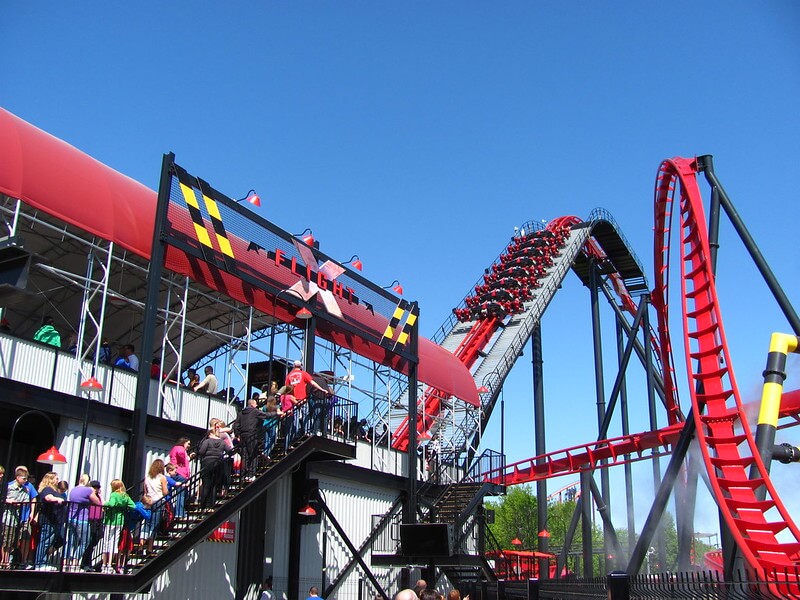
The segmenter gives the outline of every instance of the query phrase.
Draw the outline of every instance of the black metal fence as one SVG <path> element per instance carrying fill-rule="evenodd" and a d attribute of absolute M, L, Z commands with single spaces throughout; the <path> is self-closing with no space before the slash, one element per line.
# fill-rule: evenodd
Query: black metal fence
<path fill-rule="evenodd" d="M 623 572 L 613 572 L 607 576 L 588 579 L 566 578 L 555 580 L 500 581 L 493 583 L 485 581 L 459 585 L 462 597 L 469 594 L 471 600 L 638 600 L 642 599 L 767 600 L 800 598 L 800 567 L 788 570 L 767 572 L 759 571 L 742 571 L 735 574 L 732 581 L 724 581 L 720 573 L 706 571 L 630 576 Z"/>
<path fill-rule="evenodd" d="M 335 397 L 330 400 L 304 403 L 272 426 L 275 431 L 258 433 L 261 438 L 252 457 L 236 445 L 219 460 L 201 464 L 201 468 L 187 480 L 180 481 L 167 495 L 153 502 L 143 496 L 142 481 L 114 501 L 125 502 L 112 506 L 108 504 L 97 505 L 86 502 L 72 502 L 49 493 L 43 498 L 41 493 L 35 502 L 19 502 L 7 497 L 4 503 L 0 497 L 0 569 L 83 572 L 122 573 L 139 565 L 177 538 L 210 513 L 291 451 L 292 447 L 307 437 L 320 436 L 344 442 L 355 438 L 352 426 L 357 409 L 357 403 Z M 233 459 L 236 454 L 242 455 L 238 468 Z"/>

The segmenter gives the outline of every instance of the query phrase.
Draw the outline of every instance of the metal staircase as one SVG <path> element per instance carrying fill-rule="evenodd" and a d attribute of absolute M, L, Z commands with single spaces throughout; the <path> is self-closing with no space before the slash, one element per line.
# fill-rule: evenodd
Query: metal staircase
<path fill-rule="evenodd" d="M 186 516 L 176 519 L 167 530 L 156 535 L 152 552 L 146 554 L 144 546 L 131 552 L 123 574 L 114 574 L 55 571 L 5 571 L 0 574 L 0 589 L 54 593 L 102 592 L 109 593 L 135 593 L 147 589 L 156 577 L 186 554 L 193 547 L 213 533 L 221 524 L 235 515 L 267 490 L 277 481 L 304 461 L 314 460 L 355 459 L 355 442 L 343 440 L 326 432 L 321 436 L 305 434 L 297 438 L 285 449 L 283 435 L 279 436 L 271 455 L 260 459 L 256 468 L 255 478 L 252 482 L 234 476 L 224 498 L 219 498 L 210 513 L 193 504 L 187 505 Z M 198 491 L 203 472 L 192 476 L 185 484 L 186 496 L 191 499 Z M 340 400 L 336 403 L 336 410 L 354 410 L 348 401 Z M 153 504 L 152 511 L 162 510 L 167 498 Z M 139 524 L 132 531 L 133 540 L 138 538 Z"/>
<path fill-rule="evenodd" d="M 428 517 L 433 522 L 446 523 L 452 526 L 453 538 L 454 560 L 440 561 L 442 571 L 454 585 L 460 585 L 467 582 L 476 583 L 482 580 L 496 581 L 496 576 L 485 556 L 486 546 L 484 537 L 486 528 L 481 508 L 485 497 L 499 493 L 504 488 L 486 483 L 467 481 L 448 485 L 433 505 Z"/>

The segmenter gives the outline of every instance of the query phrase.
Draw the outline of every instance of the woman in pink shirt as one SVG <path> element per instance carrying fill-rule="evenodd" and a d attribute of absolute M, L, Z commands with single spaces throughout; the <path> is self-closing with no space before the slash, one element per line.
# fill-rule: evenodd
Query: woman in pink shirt
<path fill-rule="evenodd" d="M 169 462 L 175 465 L 178 473 L 187 479 L 189 479 L 191 472 L 189 462 L 195 455 L 194 453 L 190 453 L 189 450 L 191 443 L 189 439 L 181 436 L 177 441 L 175 446 L 170 450 L 169 457 Z"/>

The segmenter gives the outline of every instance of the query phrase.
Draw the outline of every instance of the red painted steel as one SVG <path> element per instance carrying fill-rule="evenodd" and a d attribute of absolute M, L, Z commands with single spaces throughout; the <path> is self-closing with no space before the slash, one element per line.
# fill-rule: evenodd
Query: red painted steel
<path fill-rule="evenodd" d="M 503 468 L 485 472 L 483 477 L 483 481 L 504 485 L 515 485 L 553 477 L 572 474 L 595 469 L 600 461 L 607 460 L 604 468 L 653 458 L 653 454 L 643 455 L 645 451 L 660 447 L 664 449 L 663 454 L 667 454 L 678 437 L 684 424 L 679 423 L 654 431 L 641 432 L 576 446 L 555 451 L 507 465 Z"/>
<path fill-rule="evenodd" d="M 653 298 L 658 314 L 662 359 L 666 361 L 671 348 L 668 299 L 671 245 L 677 243 L 679 247 L 685 358 L 698 441 L 717 503 L 743 557 L 750 568 L 764 570 L 768 578 L 777 582 L 798 584 L 795 568 L 800 562 L 800 533 L 777 494 L 759 454 L 741 402 L 729 354 L 710 261 L 710 252 L 701 196 L 696 183 L 697 165 L 694 159 L 675 158 L 662 162 L 658 172 L 655 194 L 655 262 L 657 279 Z M 665 387 L 670 393 L 676 382 L 665 374 Z M 765 500 L 760 500 L 755 493 L 759 488 L 767 490 Z M 677 213 L 678 227 L 672 225 L 673 213 Z M 799 592 L 795 584 L 792 593 Z M 751 467 L 756 476 L 750 477 Z"/>
<path fill-rule="evenodd" d="M 145 258 L 149 257 L 153 235 L 157 197 L 154 191 L 105 165 L 66 143 L 0 108 L 0 191 L 29 205 Z M 418 378 L 476 407 L 480 403 L 471 375 L 452 354 L 426 338 L 420 336 Z M 237 300 L 253 305 L 266 314 L 275 314 L 278 318 L 291 322 L 295 316 L 279 306 L 275 308 L 267 294 L 256 294 L 239 278 L 225 272 L 212 272 L 203 261 L 187 260 L 181 251 L 171 247 L 167 255 L 177 270 Z M 362 337 L 347 334 L 319 319 L 315 334 L 401 372 L 408 372 L 408 365 L 381 346 Z M 350 314 L 345 306 L 346 317 L 356 320 L 379 340 L 389 320 L 365 310 Z M 230 242 L 243 269 L 273 269 L 268 262 L 253 263 L 255 254 L 246 252 L 250 242 L 230 234 Z M 295 282 L 276 267 L 269 277 L 288 286 Z"/>
<path fill-rule="evenodd" d="M 654 454 L 642 455 L 645 451 L 660 447 L 664 450 L 658 456 L 669 454 L 682 429 L 683 423 L 677 423 L 657 430 L 630 434 L 562 449 L 508 464 L 502 468 L 483 472 L 483 481 L 505 485 L 514 485 L 533 482 L 538 480 L 579 473 L 583 471 L 594 470 L 602 459 L 608 460 L 604 467 L 616 466 L 654 458 Z M 800 425 L 800 389 L 783 394 L 779 414 L 780 418 L 792 418 L 791 422 L 782 425 L 780 429 Z M 743 441 L 744 437 L 743 433 L 739 432 L 730 439 Z M 747 404 L 745 412 L 752 406 Z"/>
<path fill-rule="evenodd" d="M 468 369 L 472 368 L 507 316 L 522 313 L 525 309 L 523 303 L 531 298 L 534 288 L 538 286 L 538 279 L 544 275 L 546 267 L 552 264 L 553 258 L 563 247 L 572 225 L 581 221 L 576 217 L 563 217 L 549 223 L 546 229 L 514 237 L 497 263 L 492 266 L 491 273 L 484 276 L 485 283 L 476 286 L 475 293 L 464 300 L 467 308 L 455 310 L 456 317 L 463 322 L 474 321 L 470 331 L 453 354 Z M 419 402 L 417 421 L 417 433 L 422 434 L 431 428 L 442 411 L 442 400 L 447 396 L 440 390 L 429 386 L 424 392 Z M 409 422 L 407 416 L 393 433 L 392 447 L 406 452 L 409 442 Z"/>

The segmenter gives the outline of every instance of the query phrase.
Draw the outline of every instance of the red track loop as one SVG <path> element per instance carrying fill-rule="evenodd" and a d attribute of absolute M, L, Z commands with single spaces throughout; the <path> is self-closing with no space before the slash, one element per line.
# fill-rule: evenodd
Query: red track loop
<path fill-rule="evenodd" d="M 663 364 L 670 364 L 669 308 L 668 295 L 671 236 L 671 217 L 675 209 L 679 214 L 679 227 L 674 230 L 680 248 L 682 307 L 686 364 L 698 439 L 715 498 L 742 554 L 750 568 L 763 570 L 772 581 L 785 583 L 778 592 L 786 596 L 786 583 L 790 583 L 791 595 L 798 594 L 797 577 L 794 573 L 800 549 L 800 533 L 777 494 L 756 448 L 752 433 L 743 410 L 729 355 L 711 267 L 709 246 L 702 202 L 696 180 L 697 167 L 694 159 L 674 158 L 663 162 L 658 171 L 655 194 L 655 252 L 656 280 L 653 298 L 658 314 L 658 325 Z M 675 395 L 675 379 L 665 370 L 664 375 L 665 392 Z M 756 490 L 766 488 L 766 499 L 759 500 Z M 756 476 L 752 479 L 749 474 L 752 466 Z"/>

